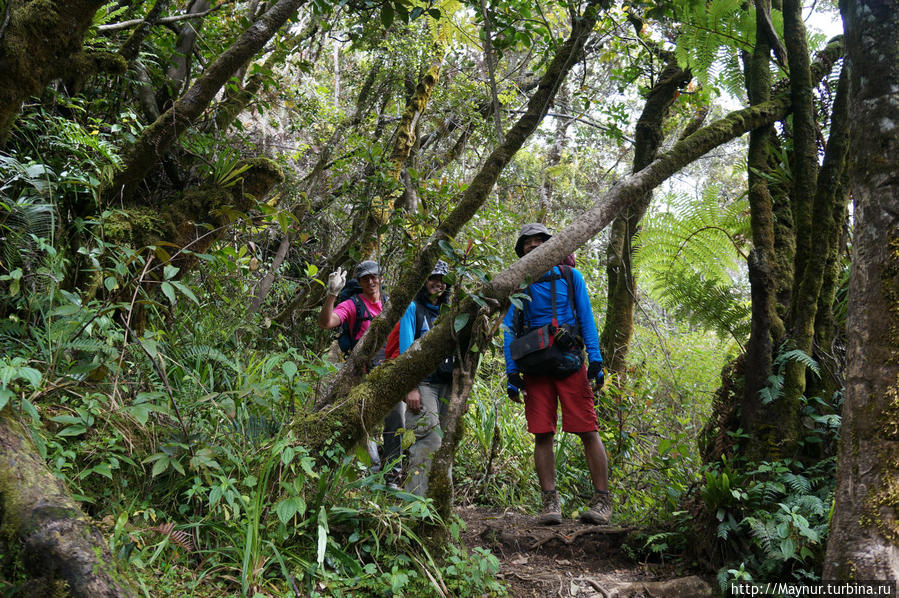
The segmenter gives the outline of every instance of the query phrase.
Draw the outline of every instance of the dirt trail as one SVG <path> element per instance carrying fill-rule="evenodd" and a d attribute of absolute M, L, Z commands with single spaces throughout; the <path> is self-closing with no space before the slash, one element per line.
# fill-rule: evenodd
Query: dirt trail
<path fill-rule="evenodd" d="M 510 511 L 494 512 L 472 508 L 461 508 L 456 511 L 468 523 L 463 538 L 469 547 L 480 546 L 490 549 L 500 560 L 499 576 L 509 586 L 510 596 L 517 598 L 569 597 L 586 598 L 639 598 L 643 597 L 698 598 L 714 596 L 712 586 L 700 577 L 679 575 L 672 566 L 656 564 L 637 564 L 625 558 L 620 545 L 633 529 L 613 526 L 590 526 L 567 518 L 562 525 L 549 527 L 536 525 L 532 516 Z"/>

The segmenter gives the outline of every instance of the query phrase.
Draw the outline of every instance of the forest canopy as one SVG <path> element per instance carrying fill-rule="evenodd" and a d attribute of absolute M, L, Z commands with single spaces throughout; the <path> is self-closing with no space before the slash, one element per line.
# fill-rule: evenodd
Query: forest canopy
<path fill-rule="evenodd" d="M 0 0 L 0 540 L 0 592 L 15 596 L 163 596 L 502 595 L 545 590 L 522 582 L 499 540 L 466 536 L 463 512 L 534 514 L 541 504 L 524 408 L 507 397 L 502 318 L 528 300 L 527 286 L 571 258 L 589 291 L 606 378 L 594 404 L 608 460 L 616 530 L 608 558 L 659 564 L 655 581 L 694 572 L 723 595 L 736 583 L 899 579 L 899 437 L 899 263 L 897 2 L 670 2 L 427 0 L 174 0 Z M 375 448 L 390 412 L 449 356 L 455 364 L 426 497 L 395 487 Z M 336 334 L 320 325 L 332 271 L 352 271 L 364 259 L 377 262 L 383 310 L 345 357 L 334 349 Z M 399 356 L 374 367 L 372 361 L 440 261 L 449 297 L 430 329 Z M 567 520 L 594 490 L 574 434 L 556 436 L 556 483 Z M 514 250 L 522 224 L 546 224 L 552 236 L 522 257 Z M 817 27 L 841 19 L 844 35 L 827 36 Z M 406 450 L 416 435 L 400 428 Z"/>

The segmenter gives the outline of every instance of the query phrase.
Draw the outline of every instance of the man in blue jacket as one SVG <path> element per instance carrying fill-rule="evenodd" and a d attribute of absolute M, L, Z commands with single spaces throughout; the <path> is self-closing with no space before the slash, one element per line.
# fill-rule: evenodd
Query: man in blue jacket
<path fill-rule="evenodd" d="M 427 495 L 432 456 L 442 445 L 441 422 L 445 417 L 452 386 L 452 358 L 448 358 L 405 397 L 406 409 L 405 427 L 415 433 L 415 442 L 410 446 L 408 472 L 405 488 L 408 492 L 423 496 Z M 443 278 L 449 272 L 447 263 L 439 260 L 423 286 L 405 312 L 400 321 L 398 338 L 399 352 L 404 353 L 415 341 L 432 328 L 442 305 L 448 301 L 449 293 Z"/>
<path fill-rule="evenodd" d="M 521 302 L 525 313 L 518 315 L 514 306 L 509 309 L 503 321 L 505 333 L 504 351 L 508 381 L 507 390 L 510 398 L 520 403 L 520 394 L 524 394 L 528 429 L 535 437 L 534 460 L 542 495 L 542 511 L 538 520 L 543 525 L 553 525 L 562 523 L 560 499 L 555 487 L 554 439 L 559 403 L 562 411 L 562 430 L 581 437 L 594 491 L 589 507 L 580 516 L 581 520 L 593 524 L 608 524 L 612 511 L 612 499 L 608 489 L 608 469 L 606 453 L 599 435 L 594 403 L 594 387 L 601 387 L 604 380 L 603 366 L 596 327 L 584 280 L 578 269 L 572 268 L 567 278 L 561 266 L 556 266 L 542 278 L 529 285 L 527 291 L 532 300 Z M 583 339 L 589 361 L 571 374 L 562 378 L 538 373 L 522 374 L 510 351 L 511 342 L 523 332 L 519 323 L 523 320 L 531 331 L 552 322 L 555 314 L 559 325 L 573 325 Z M 520 258 L 552 237 L 544 224 L 530 223 L 522 228 L 515 247 L 516 253 Z M 555 310 L 551 290 L 555 286 Z"/>

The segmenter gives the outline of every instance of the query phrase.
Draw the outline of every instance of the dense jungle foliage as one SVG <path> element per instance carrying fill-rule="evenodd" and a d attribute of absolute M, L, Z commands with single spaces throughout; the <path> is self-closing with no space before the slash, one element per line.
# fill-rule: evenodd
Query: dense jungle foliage
<path fill-rule="evenodd" d="M 849 79 L 842 45 L 817 29 L 840 16 L 829 3 L 645 2 L 343 0 L 147 1 L 0 0 L 0 70 L 8 79 L 0 101 L 0 498 L 0 593 L 7 595 L 92 595 L 73 579 L 104 575 L 106 596 L 500 596 L 506 593 L 495 554 L 463 544 L 452 504 L 535 513 L 541 505 L 523 407 L 507 399 L 500 319 L 522 285 L 571 252 L 587 283 L 609 370 L 595 404 L 611 467 L 615 524 L 637 528 L 623 549 L 634 561 L 663 560 L 710 577 L 725 594 L 731 581 L 821 580 L 835 498 L 838 445 L 847 386 L 849 291 L 857 217 L 849 201 Z M 423 498 L 390 487 L 359 441 L 377 437 L 381 418 L 420 378 L 450 352 L 457 356 L 467 410 L 451 437 L 451 494 Z M 327 354 L 335 336 L 315 325 L 330 271 L 377 259 L 390 306 L 343 367 Z M 366 376 L 360 371 L 439 259 L 450 264 L 451 306 L 421 349 Z M 557 435 L 557 481 L 566 517 L 575 515 L 593 491 L 578 438 Z M 48 519 L 87 525 L 77 547 L 62 547 L 79 565 L 41 565 L 42 544 L 28 535 Z M 518 262 L 513 249 L 521 224 L 542 221 L 557 233 L 548 251 Z M 865 524 L 895 547 L 896 481 L 886 484 Z"/>

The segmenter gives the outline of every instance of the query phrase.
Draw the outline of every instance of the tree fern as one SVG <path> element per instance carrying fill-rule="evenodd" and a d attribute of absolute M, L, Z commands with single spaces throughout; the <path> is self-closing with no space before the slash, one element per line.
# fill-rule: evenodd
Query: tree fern
<path fill-rule="evenodd" d="M 697 201 L 681 197 L 668 198 L 668 211 L 652 214 L 644 219 L 643 227 L 635 237 L 635 268 L 649 277 L 648 290 L 653 297 L 680 317 L 700 326 L 731 336 L 741 343 L 749 334 L 750 311 L 746 283 L 740 275 L 744 263 L 741 253 L 746 238 L 750 237 L 747 202 L 743 199 L 721 206 L 717 186 L 709 186 Z"/>
<path fill-rule="evenodd" d="M 679 65 L 685 68 L 689 67 L 702 84 L 707 85 L 711 83 L 716 69 L 722 68 L 717 63 L 724 57 L 732 56 L 741 50 L 750 51 L 754 44 L 755 24 L 755 11 L 747 10 L 744 4 L 738 0 L 712 0 L 708 2 L 697 2 L 693 0 L 678 0 L 676 9 L 682 25 L 681 31 L 677 39 L 675 52 Z M 742 81 L 735 89 L 727 88 L 733 95 L 741 95 Z"/>

